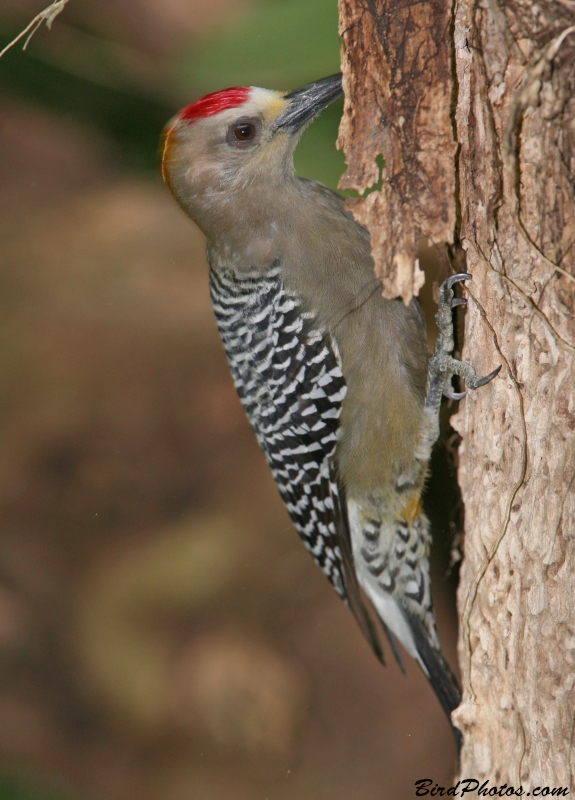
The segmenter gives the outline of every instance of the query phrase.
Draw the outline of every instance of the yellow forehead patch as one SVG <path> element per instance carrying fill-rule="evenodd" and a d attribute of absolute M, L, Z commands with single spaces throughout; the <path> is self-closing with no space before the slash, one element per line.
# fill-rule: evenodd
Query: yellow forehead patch
<path fill-rule="evenodd" d="M 287 104 L 283 96 L 280 92 L 253 87 L 250 96 L 250 101 L 255 101 L 264 120 L 264 122 L 269 123 L 275 119 L 285 108 Z"/>

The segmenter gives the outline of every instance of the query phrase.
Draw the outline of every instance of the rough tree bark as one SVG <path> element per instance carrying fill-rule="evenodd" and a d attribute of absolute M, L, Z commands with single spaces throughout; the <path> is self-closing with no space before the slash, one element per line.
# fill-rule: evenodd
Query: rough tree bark
<path fill-rule="evenodd" d="M 422 283 L 415 264 L 415 240 L 421 235 L 451 243 L 455 262 L 474 275 L 469 286 L 463 357 L 485 374 L 500 362 L 504 369 L 490 387 L 468 396 L 451 422 L 461 434 L 459 477 L 465 508 L 465 544 L 458 599 L 461 626 L 459 648 L 464 697 L 453 718 L 465 736 L 460 775 L 523 788 L 573 786 L 575 768 L 575 318 L 575 0 L 455 0 L 453 8 L 441 0 L 339 0 L 346 104 L 340 139 L 349 167 L 341 185 L 363 194 L 377 179 L 376 155 L 383 155 L 382 188 L 352 202 L 353 213 L 371 230 L 374 259 L 387 296 L 401 295 L 406 303 Z"/>

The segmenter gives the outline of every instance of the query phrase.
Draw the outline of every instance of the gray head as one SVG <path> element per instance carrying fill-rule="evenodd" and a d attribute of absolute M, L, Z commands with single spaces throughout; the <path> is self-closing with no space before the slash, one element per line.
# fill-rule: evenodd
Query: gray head
<path fill-rule="evenodd" d="M 162 158 L 162 175 L 177 200 L 209 236 L 211 221 L 218 219 L 230 204 L 256 203 L 261 188 L 275 186 L 293 176 L 293 151 L 304 128 L 330 103 L 342 93 L 340 74 L 308 84 L 295 92 L 285 93 L 254 87 L 235 87 L 208 95 L 186 107 L 167 124 L 163 135 Z"/>

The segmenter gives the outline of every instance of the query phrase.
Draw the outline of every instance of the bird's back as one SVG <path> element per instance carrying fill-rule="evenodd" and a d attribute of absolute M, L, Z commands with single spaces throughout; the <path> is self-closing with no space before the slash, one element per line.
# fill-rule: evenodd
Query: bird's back
<path fill-rule="evenodd" d="M 312 315 L 318 328 L 327 332 L 337 344 L 347 385 L 347 394 L 343 404 L 337 457 L 339 473 L 348 490 L 379 491 L 397 476 L 411 471 L 422 427 L 428 359 L 426 331 L 419 303 L 415 300 L 407 307 L 399 300 L 387 300 L 382 297 L 380 282 L 375 278 L 368 233 L 345 211 L 343 198 L 316 182 L 296 179 L 290 187 L 290 207 L 299 209 L 290 222 L 282 258 L 282 275 L 286 289 L 299 297 L 305 309 Z"/>

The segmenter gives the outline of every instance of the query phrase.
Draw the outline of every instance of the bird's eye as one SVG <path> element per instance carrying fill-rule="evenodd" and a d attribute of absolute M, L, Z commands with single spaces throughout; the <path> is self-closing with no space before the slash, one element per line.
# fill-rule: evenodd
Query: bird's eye
<path fill-rule="evenodd" d="M 247 141 L 254 138 L 255 134 L 255 126 L 250 123 L 242 123 L 235 126 L 234 129 L 234 134 L 238 141 Z"/>
<path fill-rule="evenodd" d="M 239 119 L 231 124 L 227 133 L 226 140 L 229 145 L 240 148 L 249 147 L 257 142 L 261 128 L 261 121 L 256 118 Z"/>

